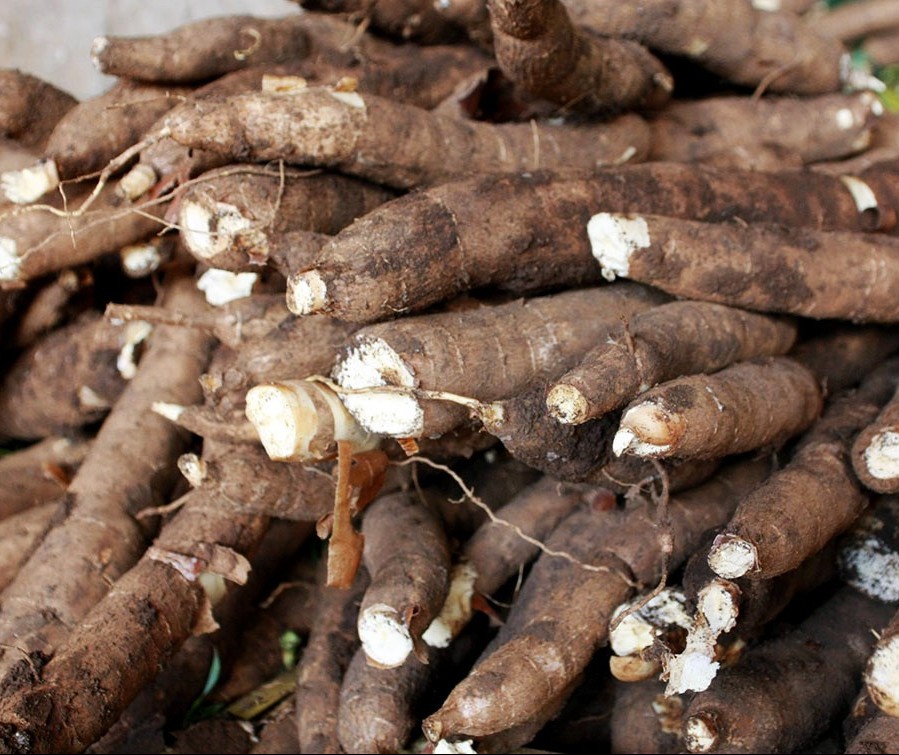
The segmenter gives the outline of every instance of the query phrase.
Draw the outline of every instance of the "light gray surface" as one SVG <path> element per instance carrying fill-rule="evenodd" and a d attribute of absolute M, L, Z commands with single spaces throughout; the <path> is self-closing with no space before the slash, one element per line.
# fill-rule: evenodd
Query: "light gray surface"
<path fill-rule="evenodd" d="M 94 37 L 107 34 L 127 36 L 159 33 L 188 22 L 208 17 L 244 13 L 267 17 L 275 17 L 300 12 L 298 4 L 285 0 L 102 0 L 0 0 L 0 68 L 17 68 L 40 77 L 83 99 L 98 93 L 109 87 L 114 79 L 97 73 L 90 59 L 90 49 Z"/>

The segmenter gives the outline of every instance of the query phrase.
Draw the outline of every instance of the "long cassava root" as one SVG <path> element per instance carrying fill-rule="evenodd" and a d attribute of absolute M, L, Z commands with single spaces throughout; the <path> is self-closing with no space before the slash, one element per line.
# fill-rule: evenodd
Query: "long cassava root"
<path fill-rule="evenodd" d="M 899 246 L 899 126 L 890 79 L 857 52 L 889 26 L 888 3 L 860 1 L 852 24 L 809 0 L 617 3 L 600 0 L 305 0 L 277 19 L 238 12 L 144 36 L 101 34 L 83 46 L 111 84 L 83 101 L 14 68 L 0 73 L 0 752 L 223 752 L 894 752 L 899 750 L 899 452 Z"/>

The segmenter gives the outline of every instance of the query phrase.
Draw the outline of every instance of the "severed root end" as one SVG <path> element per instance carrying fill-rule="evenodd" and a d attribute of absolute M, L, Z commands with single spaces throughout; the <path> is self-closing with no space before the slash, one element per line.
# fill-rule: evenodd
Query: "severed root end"
<path fill-rule="evenodd" d="M 634 606 L 639 601 L 645 600 L 642 596 L 618 607 L 613 614 L 609 636 L 610 647 L 615 654 L 621 656 L 636 655 L 649 648 L 655 643 L 656 639 L 673 627 L 688 629 L 691 623 L 691 618 L 687 610 L 687 598 L 679 587 L 666 587 L 638 609 L 627 614 L 619 621 L 615 620 Z"/>
<path fill-rule="evenodd" d="M 154 169 L 148 165 L 142 163 L 135 166 L 120 179 L 115 192 L 121 197 L 129 201 L 134 201 L 141 197 L 153 187 L 159 179 Z"/>
<path fill-rule="evenodd" d="M 90 54 L 91 60 L 96 69 L 102 73 L 106 72 L 101 62 L 101 57 L 103 53 L 109 45 L 109 39 L 105 36 L 96 36 L 92 42 L 90 50 Z"/>
<path fill-rule="evenodd" d="M 609 658 L 609 670 L 613 677 L 623 682 L 636 682 L 646 680 L 657 676 L 662 670 L 661 662 L 653 659 L 645 659 L 638 655 L 619 656 L 615 655 Z"/>
<path fill-rule="evenodd" d="M 307 462 L 318 461 L 335 456 L 339 440 L 349 440 L 357 451 L 370 450 L 378 445 L 380 439 L 361 428 L 336 394 L 324 385 L 310 381 L 283 381 L 255 386 L 246 393 L 246 415 L 255 428 L 266 452 L 272 460 Z"/>
<path fill-rule="evenodd" d="M 423 641 L 431 647 L 446 648 L 470 620 L 473 613 L 472 600 L 475 592 L 474 585 L 478 575 L 474 566 L 469 563 L 459 563 L 454 566 L 450 579 L 449 591 L 439 614 L 431 623 L 422 636 Z"/>
<path fill-rule="evenodd" d="M 895 717 L 899 716 L 899 636 L 894 636 L 879 643 L 869 659 L 865 673 L 865 682 L 867 690 L 875 704 L 888 715 Z"/>
<path fill-rule="evenodd" d="M 581 424 L 589 419 L 589 406 L 586 397 L 576 387 L 566 384 L 557 384 L 547 394 L 546 403 L 549 413 L 562 424 Z"/>
<path fill-rule="evenodd" d="M 441 739 L 433 747 L 432 752 L 436 755 L 441 754 L 452 755 L 456 754 L 463 755 L 469 755 L 477 752 L 474 748 L 472 739 L 468 739 L 451 742 Z"/>
<path fill-rule="evenodd" d="M 688 751 L 692 753 L 708 752 L 714 748 L 718 740 L 718 728 L 715 721 L 709 716 L 704 714 L 696 714 L 687 718 L 683 726 L 685 744 Z"/>
<path fill-rule="evenodd" d="M 864 453 L 865 466 L 872 477 L 881 480 L 899 478 L 899 432 L 892 430 L 886 430 L 874 435 Z"/>
<path fill-rule="evenodd" d="M 130 380 L 137 374 L 138 364 L 138 353 L 140 344 L 147 340 L 153 331 L 153 325 L 140 319 L 126 323 L 123 339 L 124 343 L 117 356 L 116 363 L 117 370 L 124 379 Z"/>
<path fill-rule="evenodd" d="M 669 679 L 665 695 L 683 694 L 692 691 L 703 691 L 707 689 L 717 674 L 720 664 L 714 660 L 711 654 L 706 647 L 699 646 L 686 648 L 682 653 L 669 659 L 668 666 Z"/>
<path fill-rule="evenodd" d="M 413 641 L 408 628 L 397 609 L 385 604 L 373 604 L 360 613 L 357 625 L 358 635 L 367 659 L 376 666 L 386 668 L 394 668 L 402 665 L 413 651 Z"/>
<path fill-rule="evenodd" d="M 635 250 L 648 247 L 651 243 L 647 224 L 643 217 L 609 213 L 598 213 L 589 220 L 587 226 L 588 236 L 594 258 L 599 262 L 603 277 L 610 281 L 619 276 L 624 277 L 628 275 L 630 257 Z"/>
<path fill-rule="evenodd" d="M 167 250 L 157 239 L 152 241 L 128 245 L 122 248 L 119 252 L 122 268 L 126 275 L 131 278 L 143 278 L 156 271 L 169 257 Z"/>
<path fill-rule="evenodd" d="M 714 579 L 700 590 L 697 596 L 697 611 L 704 619 L 709 630 L 716 637 L 731 630 L 735 626 L 739 612 L 739 588 L 734 584 L 726 580 Z"/>
<path fill-rule="evenodd" d="M 33 166 L 14 171 L 8 171 L 0 174 L 0 187 L 8 200 L 18 204 L 30 204 L 59 186 L 59 178 L 57 168 L 54 161 L 49 159 L 45 159 L 38 162 Z"/>
<path fill-rule="evenodd" d="M 197 288 L 205 294 L 206 301 L 213 306 L 222 306 L 232 301 L 250 296 L 254 286 L 258 279 L 258 273 L 234 273 L 226 270 L 211 268 L 200 276 L 197 282 Z"/>
<path fill-rule="evenodd" d="M 14 281 L 18 279 L 21 266 L 21 259 L 17 253 L 18 244 L 14 238 L 10 237 L 0 236 L 0 281 Z"/>
<path fill-rule="evenodd" d="M 714 540 L 708 556 L 708 565 L 717 575 L 726 579 L 736 579 L 759 569 L 757 550 L 753 544 L 733 534 L 721 533 Z"/>
<path fill-rule="evenodd" d="M 667 455 L 683 435 L 685 429 L 683 421 L 680 417 L 670 412 L 661 404 L 654 401 L 647 401 L 636 405 L 626 411 L 621 418 L 619 429 L 613 440 L 613 452 L 617 455 L 627 454 L 644 457 L 658 457 Z"/>
<path fill-rule="evenodd" d="M 243 245 L 251 247 L 247 258 L 264 260 L 268 258 L 268 244 L 264 233 L 253 231 L 253 221 L 243 215 L 236 206 L 223 202 L 203 202 L 196 199 L 189 199 L 182 202 L 179 213 L 179 225 L 185 246 L 192 255 L 201 260 L 210 260 L 230 249 L 238 236 L 242 236 Z"/>
<path fill-rule="evenodd" d="M 290 276 L 287 282 L 286 301 L 288 309 L 295 315 L 308 315 L 322 311 L 328 303 L 327 287 L 319 272 L 312 270 Z"/>

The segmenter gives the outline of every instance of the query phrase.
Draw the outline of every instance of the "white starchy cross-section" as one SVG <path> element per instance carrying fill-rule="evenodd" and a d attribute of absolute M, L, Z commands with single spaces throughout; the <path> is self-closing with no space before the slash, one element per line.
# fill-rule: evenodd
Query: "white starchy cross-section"
<path fill-rule="evenodd" d="M 211 268 L 200 276 L 197 282 L 197 288 L 205 294 L 206 301 L 213 306 L 221 306 L 235 300 L 250 296 L 254 285 L 258 279 L 258 273 L 234 273 L 226 270 Z"/>
<path fill-rule="evenodd" d="M 362 391 L 357 393 L 351 392 L 340 392 L 341 398 L 349 411 L 364 428 L 371 432 L 398 437 L 419 437 L 423 429 L 424 416 L 420 402 L 414 396 L 394 391 L 377 391 L 378 387 L 390 386 L 411 388 L 415 386 L 415 378 L 408 366 L 394 349 L 382 338 L 364 339 L 349 349 L 345 357 L 335 366 L 332 377 L 341 388 Z"/>
<path fill-rule="evenodd" d="M 668 663 L 669 679 L 665 694 L 681 694 L 691 691 L 699 692 L 707 689 L 717 674 L 720 664 L 712 659 L 711 654 L 705 645 L 694 647 L 689 646 L 678 655 L 671 658 Z"/>
<path fill-rule="evenodd" d="M 145 321 L 135 320 L 124 324 L 124 343 L 117 356 L 116 365 L 118 371 L 123 378 L 130 380 L 136 375 L 138 366 L 136 358 L 137 346 L 148 338 L 153 330 L 153 325 Z"/>
<path fill-rule="evenodd" d="M 116 190 L 119 195 L 127 199 L 132 201 L 140 197 L 152 188 L 158 179 L 156 172 L 151 166 L 140 162 L 124 175 L 119 181 Z"/>
<path fill-rule="evenodd" d="M 0 174 L 0 187 L 8 200 L 18 204 L 30 204 L 60 185 L 56 164 L 53 160 L 45 159 L 30 167 Z"/>
<path fill-rule="evenodd" d="M 889 548 L 877 537 L 872 535 L 860 539 L 850 538 L 839 552 L 838 559 L 841 575 L 844 581 L 868 596 L 883 602 L 892 602 L 899 601 L 899 553 Z"/>
<path fill-rule="evenodd" d="M 686 597 L 679 588 L 668 587 L 664 589 L 639 609 L 625 616 L 621 621 L 616 623 L 614 619 L 636 604 L 636 601 L 631 601 L 618 607 L 613 615 L 612 626 L 609 637 L 611 650 L 617 655 L 623 656 L 636 654 L 651 646 L 657 636 L 670 626 L 674 625 L 687 629 L 691 623 L 691 618 L 686 608 Z"/>
<path fill-rule="evenodd" d="M 408 629 L 395 608 L 385 604 L 373 604 L 360 613 L 357 625 L 358 635 L 366 656 L 375 663 L 386 668 L 393 668 L 402 664 L 413 650 L 413 642 Z"/>
<path fill-rule="evenodd" d="M 878 479 L 888 479 L 899 477 L 899 432 L 892 430 L 885 430 L 874 435 L 864 453 L 865 464 L 868 471 L 872 476 Z"/>
<path fill-rule="evenodd" d="M 736 579 L 757 568 L 758 560 L 755 546 L 747 541 L 733 535 L 724 534 L 716 537 L 708 557 L 708 563 L 710 567 L 717 575 L 726 579 Z"/>
<path fill-rule="evenodd" d="M 602 276 L 612 282 L 617 276 L 628 277 L 630 257 L 635 250 L 648 247 L 651 242 L 647 223 L 642 217 L 608 213 L 598 213 L 590 218 L 587 225 L 587 230 L 593 256 L 599 262 Z"/>
<path fill-rule="evenodd" d="M 735 626 L 738 614 L 738 608 L 731 590 L 728 589 L 727 585 L 716 579 L 703 587 L 699 592 L 697 598 L 697 610 L 703 617 L 710 631 L 716 636 L 728 631 Z"/>
<path fill-rule="evenodd" d="M 878 643 L 870 657 L 865 675 L 865 681 L 870 694 L 879 707 L 891 716 L 899 716 L 899 636 L 893 636 Z"/>
<path fill-rule="evenodd" d="M 242 215 L 236 206 L 223 202 L 216 202 L 213 209 L 206 204 L 193 200 L 185 200 L 181 206 L 179 222 L 182 237 L 186 246 L 193 254 L 204 259 L 208 259 L 227 250 L 235 237 L 252 226 L 252 221 Z"/>
<path fill-rule="evenodd" d="M 432 752 L 436 755 L 476 755 L 476 751 L 473 746 L 473 739 L 468 739 L 451 742 L 441 738 L 434 746 Z"/>
<path fill-rule="evenodd" d="M 17 253 L 17 243 L 15 239 L 10 237 L 0 236 L 0 280 L 12 281 L 18 278 L 21 265 L 21 260 Z"/>
<path fill-rule="evenodd" d="M 477 578 L 477 572 L 473 565 L 466 563 L 459 563 L 453 567 L 448 595 L 438 616 L 433 620 L 422 636 L 423 641 L 433 647 L 442 648 L 447 647 L 457 634 L 470 620 L 473 612 L 472 605 L 472 598 L 474 594 L 474 584 Z"/>
<path fill-rule="evenodd" d="M 290 276 L 287 283 L 286 300 L 288 308 L 293 314 L 306 315 L 318 312 L 324 308 L 328 301 L 327 285 L 319 273 L 315 269 L 295 275 Z"/>
<path fill-rule="evenodd" d="M 162 261 L 162 256 L 157 246 L 150 242 L 127 245 L 120 250 L 120 257 L 123 269 L 128 276 L 134 278 L 144 277 L 158 269 Z"/>
<path fill-rule="evenodd" d="M 562 423 L 570 424 L 582 421 L 588 410 L 588 402 L 582 393 L 575 387 L 564 384 L 558 384 L 549 391 L 546 402 L 551 414 Z"/>
<path fill-rule="evenodd" d="M 684 724 L 684 739 L 689 752 L 706 752 L 712 749 L 718 741 L 717 732 L 704 717 L 696 716 L 690 716 Z"/>

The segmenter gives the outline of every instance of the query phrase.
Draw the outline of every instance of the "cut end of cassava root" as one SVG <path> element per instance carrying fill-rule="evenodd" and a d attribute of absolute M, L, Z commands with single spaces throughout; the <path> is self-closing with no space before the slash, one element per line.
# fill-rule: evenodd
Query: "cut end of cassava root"
<path fill-rule="evenodd" d="M 0 174 L 0 186 L 6 198 L 13 203 L 22 204 L 30 204 L 59 186 L 59 178 L 56 165 L 53 160 L 45 159 L 30 167 L 14 171 L 8 171 Z"/>
<path fill-rule="evenodd" d="M 634 250 L 649 247 L 650 239 L 647 222 L 641 217 L 609 213 L 598 213 L 590 218 L 587 225 L 588 236 L 594 258 L 599 262 L 603 277 L 610 281 L 615 280 L 618 276 L 627 277 L 630 257 Z"/>
<path fill-rule="evenodd" d="M 447 647 L 471 618 L 473 613 L 472 600 L 475 592 L 474 585 L 478 575 L 474 565 L 467 563 L 459 563 L 452 568 L 449 592 L 440 613 L 431 623 L 421 637 L 429 646 L 439 648 Z"/>
<path fill-rule="evenodd" d="M 708 565 L 719 576 L 725 579 L 736 579 L 758 569 L 758 561 L 757 550 L 753 544 L 735 535 L 724 533 L 716 536 L 708 556 Z"/>
<path fill-rule="evenodd" d="M 416 381 L 412 371 L 395 350 L 384 339 L 376 338 L 362 341 L 350 349 L 337 366 L 332 377 L 341 388 L 350 390 L 340 395 L 347 408 L 360 424 L 370 432 L 398 437 L 420 437 L 424 426 L 424 413 L 418 398 L 395 391 L 377 390 L 380 386 L 415 387 Z"/>
<path fill-rule="evenodd" d="M 714 748 L 718 740 L 718 733 L 716 723 L 705 715 L 692 715 L 684 722 L 684 734 L 685 744 L 688 751 L 697 753 L 708 752 Z"/>
<path fill-rule="evenodd" d="M 408 628 L 395 608 L 385 604 L 373 604 L 360 614 L 357 626 L 358 635 L 367 658 L 377 666 L 385 668 L 394 668 L 403 664 L 413 650 L 413 641 Z"/>
<path fill-rule="evenodd" d="M 560 422 L 566 424 L 581 424 L 589 418 L 589 405 L 585 396 L 576 387 L 566 384 L 557 384 L 548 392 L 546 400 L 547 407 L 551 415 Z"/>
<path fill-rule="evenodd" d="M 181 205 L 179 223 L 181 230 L 181 236 L 188 250 L 199 259 L 212 259 L 228 250 L 233 243 L 236 236 L 249 232 L 253 224 L 251 220 L 245 217 L 236 206 L 223 202 L 213 202 L 211 206 L 203 202 L 192 199 L 185 199 Z M 261 240 L 265 239 L 263 234 L 258 234 Z"/>
<path fill-rule="evenodd" d="M 286 300 L 289 311 L 297 315 L 307 315 L 317 313 L 325 309 L 328 303 L 328 297 L 327 286 L 324 280 L 317 271 L 312 270 L 289 277 L 287 284 Z"/>
<path fill-rule="evenodd" d="M 0 236 L 0 281 L 14 281 L 18 279 L 21 266 L 21 261 L 17 251 L 18 245 L 15 239 L 10 237 Z"/>
<path fill-rule="evenodd" d="M 886 479 L 891 479 L 899 477 L 899 432 L 892 430 L 887 430 L 874 435 L 864 453 L 864 459 L 867 470 L 873 477 L 881 480 Z"/>
<path fill-rule="evenodd" d="M 865 674 L 865 681 L 867 689 L 872 699 L 882 710 L 891 716 L 899 716 L 899 636 L 892 636 L 877 645 L 869 660 Z"/>
<path fill-rule="evenodd" d="M 135 166 L 120 179 L 116 189 L 118 195 L 129 201 L 137 200 L 153 187 L 158 182 L 158 177 L 154 169 L 148 165 L 142 163 Z"/>
<path fill-rule="evenodd" d="M 215 268 L 211 268 L 200 276 L 197 282 L 197 288 L 205 294 L 206 301 L 213 306 L 222 306 L 236 300 L 250 296 L 259 277 L 257 273 L 246 272 L 242 273 L 236 273 L 229 271 Z"/>
<path fill-rule="evenodd" d="M 613 452 L 619 456 L 626 453 L 637 456 L 648 457 L 662 456 L 672 449 L 684 432 L 683 424 L 676 415 L 672 415 L 663 405 L 654 401 L 648 401 L 633 406 L 622 415 L 619 428 L 613 440 Z"/>
<path fill-rule="evenodd" d="M 265 451 L 272 460 L 305 462 L 322 460 L 336 453 L 336 441 L 350 440 L 358 451 L 370 450 L 377 445 L 378 439 L 361 428 L 337 396 L 327 387 L 311 381 L 285 381 L 254 386 L 246 394 L 246 416 L 254 426 Z"/>
<path fill-rule="evenodd" d="M 620 606 L 613 614 L 609 636 L 610 646 L 615 654 L 621 656 L 635 655 L 651 647 L 659 635 L 672 625 L 687 629 L 690 624 L 690 616 L 687 610 L 686 595 L 678 588 L 667 587 L 637 610 L 630 613 L 618 622 L 614 620 L 633 606 L 636 601 L 631 601 Z M 642 596 L 636 600 L 643 601 Z"/>

